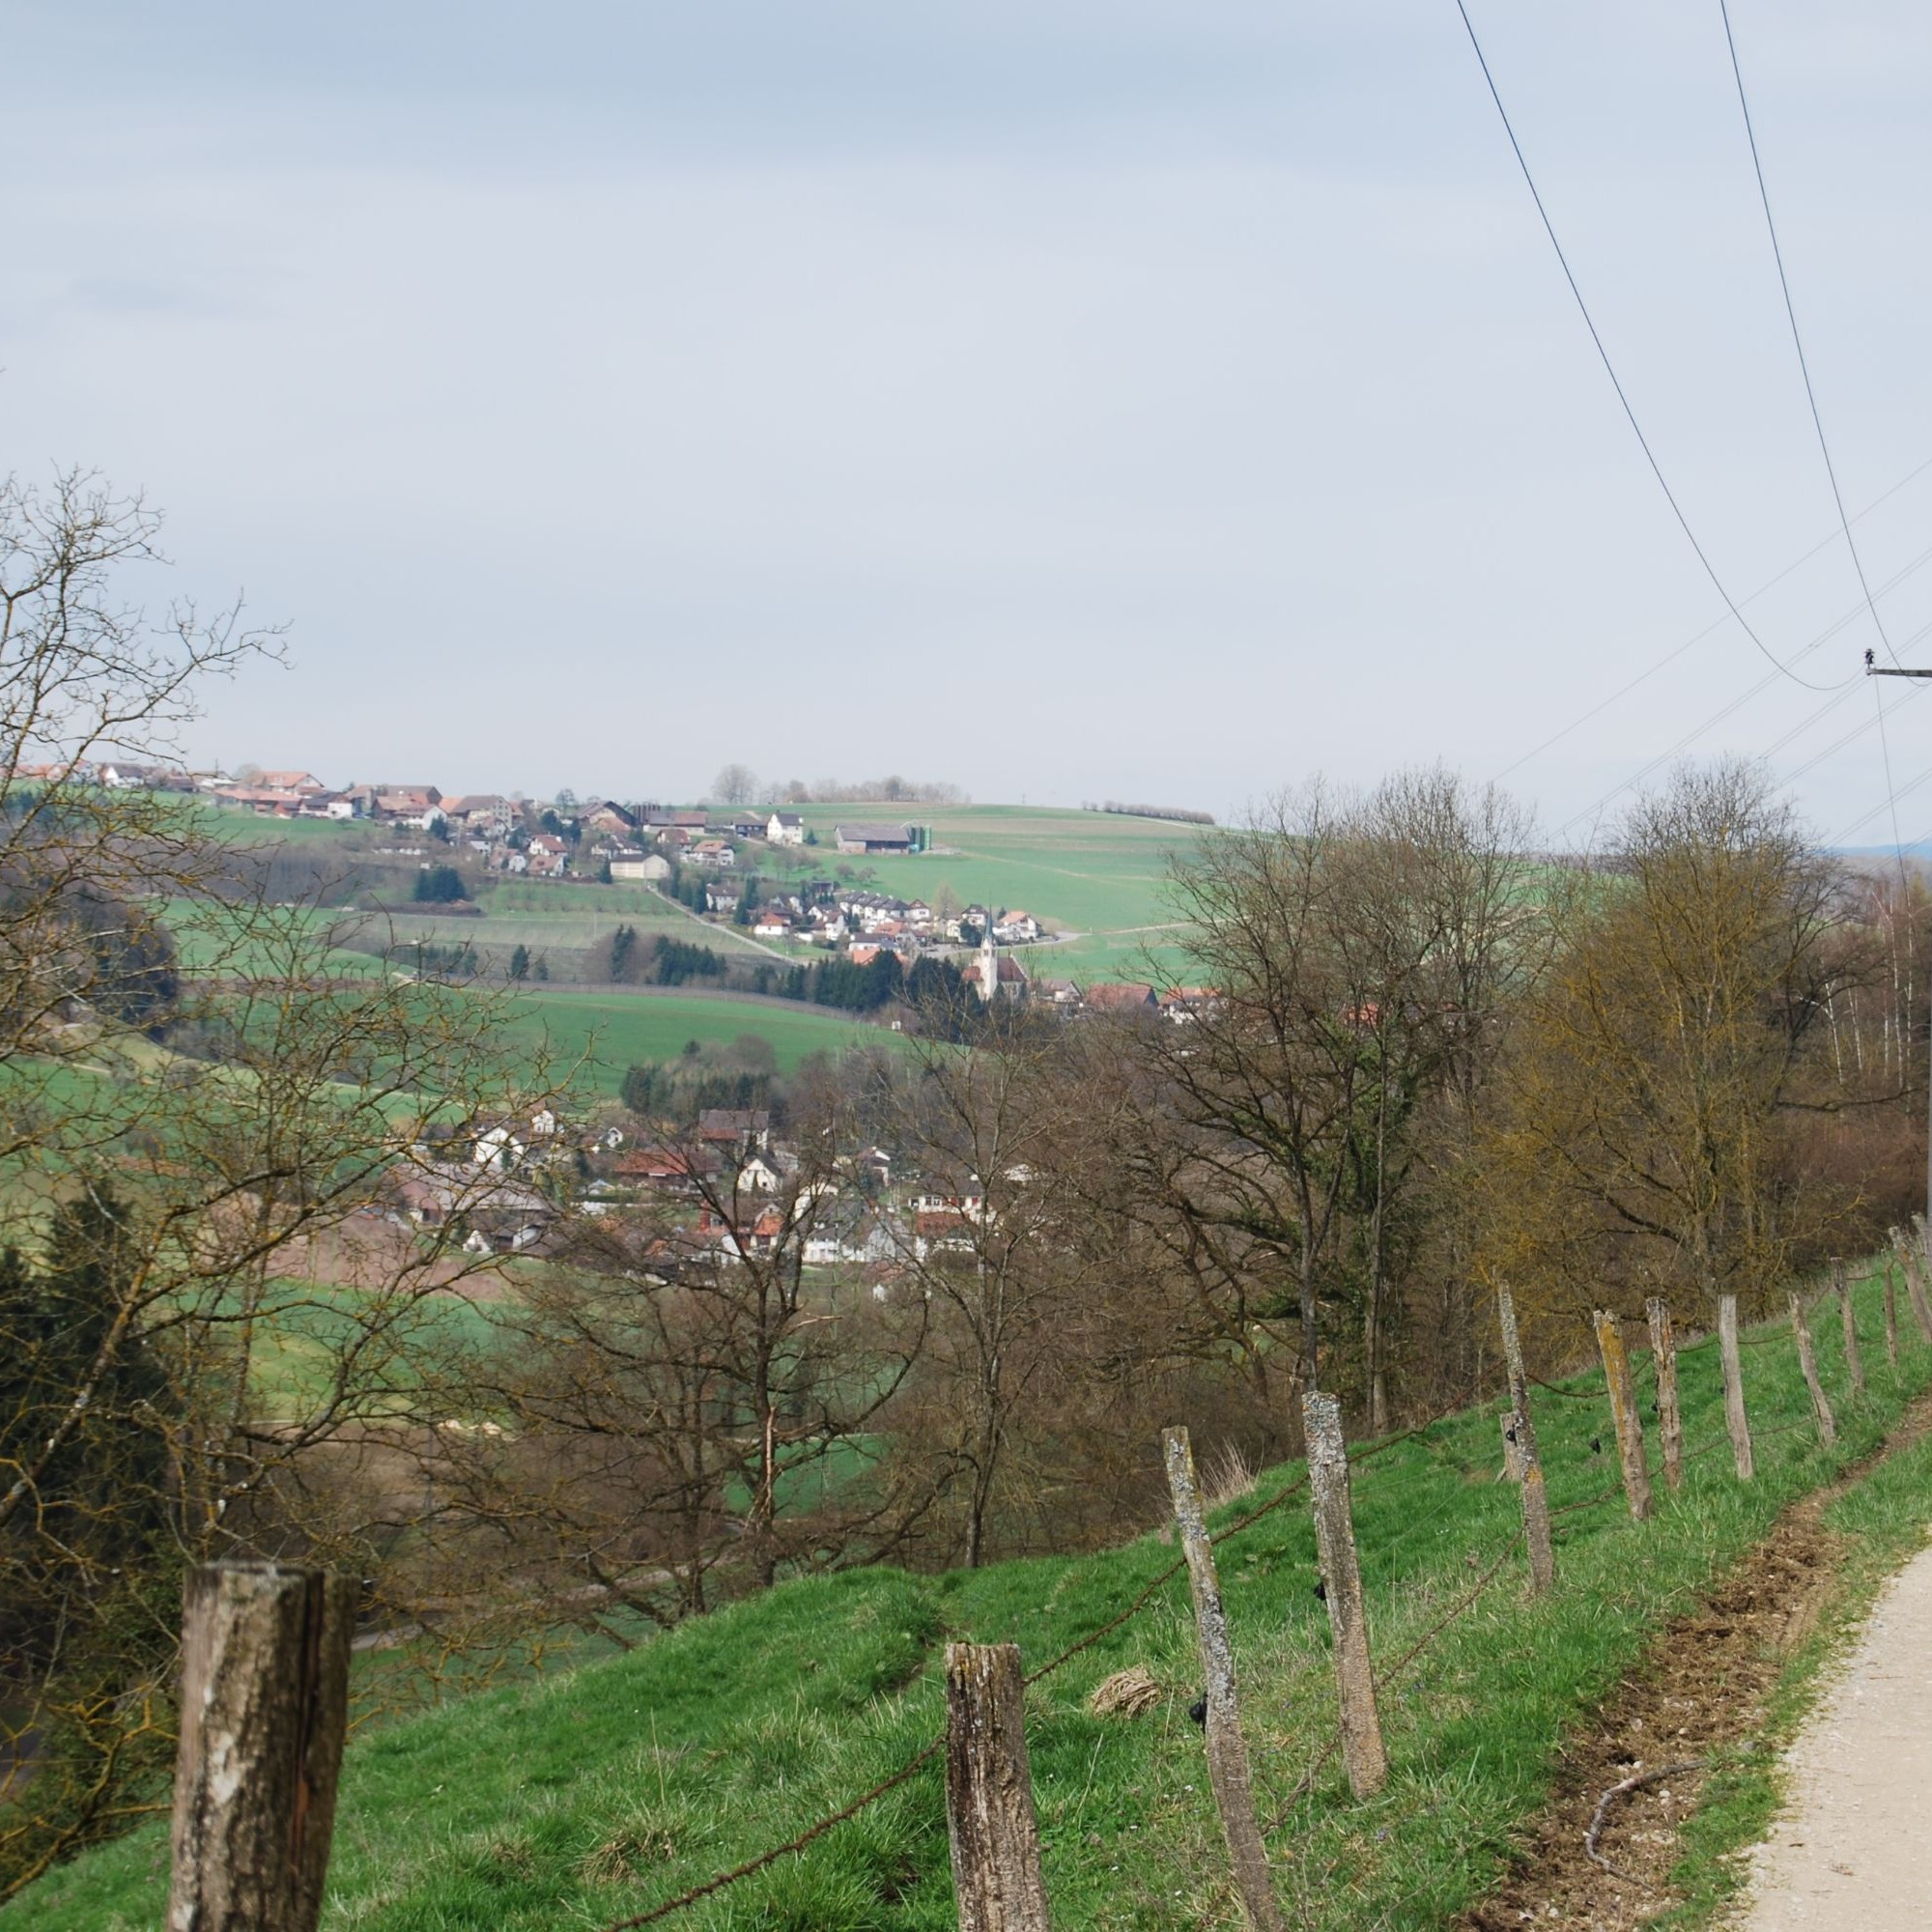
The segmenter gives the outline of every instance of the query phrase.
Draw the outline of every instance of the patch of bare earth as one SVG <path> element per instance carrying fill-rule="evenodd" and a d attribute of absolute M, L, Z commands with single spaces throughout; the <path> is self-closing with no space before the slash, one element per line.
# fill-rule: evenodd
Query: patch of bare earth
<path fill-rule="evenodd" d="M 1841 1542 L 1820 1520 L 1827 1505 L 1867 1468 L 1932 1427 L 1932 1396 L 1916 1403 L 1879 1450 L 1830 1487 L 1791 1505 L 1765 1538 L 1719 1581 L 1696 1610 L 1673 1620 L 1654 1640 L 1641 1665 L 1622 1683 L 1565 1749 L 1554 1797 L 1528 1827 L 1517 1867 L 1502 1886 L 1456 1921 L 1463 1932 L 1505 1932 L 1542 1921 L 1608 1932 L 1644 1925 L 1680 1900 L 1666 1879 L 1680 1856 L 1679 1830 L 1696 1805 L 1703 1774 L 1696 1770 L 1658 1777 L 1610 1801 L 1592 1858 L 1585 1841 L 1605 1793 L 1629 1779 L 1759 1741 L 1767 1700 L 1787 1660 L 1814 1628 L 1833 1586 Z"/>

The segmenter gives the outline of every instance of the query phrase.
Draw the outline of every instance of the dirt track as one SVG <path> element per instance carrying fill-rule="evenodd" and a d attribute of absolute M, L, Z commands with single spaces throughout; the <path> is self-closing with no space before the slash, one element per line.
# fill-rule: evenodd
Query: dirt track
<path fill-rule="evenodd" d="M 1612 1803 L 1597 1849 L 1614 1872 L 1588 1856 L 1584 1838 L 1603 1795 L 1625 1779 L 1676 1763 L 1705 1758 L 1714 1748 L 1746 1747 L 1763 1731 L 1765 1700 L 1790 1654 L 1813 1627 L 1831 1588 L 1840 1542 L 1821 1524 L 1824 1508 L 1853 1478 L 1793 1505 L 1695 1612 L 1676 1619 L 1655 1640 L 1643 1663 L 1609 1700 L 1597 1724 L 1579 1734 L 1566 1751 L 1554 1799 L 1535 1824 L 1516 1874 L 1459 1921 L 1464 1932 L 1511 1932 L 1539 1919 L 1609 1932 L 1645 1925 L 1676 1900 L 1664 1878 L 1679 1857 L 1678 1828 L 1696 1804 L 1701 1776 L 1695 1771 L 1661 1778 Z M 1892 1921 L 1834 1912 L 1824 1917 L 1751 1920 L 1749 1932 L 1785 1932 L 1793 1926 L 1871 1924 L 1888 1932 Z M 1919 1400 L 1880 1452 L 1891 1453 L 1932 1425 L 1932 1399 Z M 1895 1922 L 1919 1926 L 1932 1917 L 1922 1905 L 1915 1915 Z M 1932 1625 L 1932 1579 L 1928 1579 L 1926 1615 Z"/>

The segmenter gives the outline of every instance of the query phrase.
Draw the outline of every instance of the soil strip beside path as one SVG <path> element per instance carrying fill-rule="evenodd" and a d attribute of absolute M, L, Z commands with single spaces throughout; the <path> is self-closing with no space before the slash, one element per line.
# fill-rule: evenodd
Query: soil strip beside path
<path fill-rule="evenodd" d="M 1811 1632 L 1833 1589 L 1843 1542 L 1821 1521 L 1826 1508 L 1872 1466 L 1932 1427 L 1932 1397 L 1920 1397 L 1873 1458 L 1785 1510 L 1768 1536 L 1716 1582 L 1703 1603 L 1660 1632 L 1641 1663 L 1566 1747 L 1551 1802 L 1529 1828 L 1517 1870 L 1457 1923 L 1464 1932 L 1514 1932 L 1535 1920 L 1613 1932 L 1647 1924 L 1677 1900 L 1667 1877 L 1680 1856 L 1679 1827 L 1695 1806 L 1702 1774 L 1693 1770 L 1634 1788 L 1613 1802 L 1597 1843 L 1601 1863 L 1584 1843 L 1605 1792 L 1646 1772 L 1750 1745 L 1764 1729 L 1767 1703 L 1787 1660 Z M 1834 1922 L 1829 1919 L 1764 1920 L 1764 1932 L 1789 1925 Z"/>

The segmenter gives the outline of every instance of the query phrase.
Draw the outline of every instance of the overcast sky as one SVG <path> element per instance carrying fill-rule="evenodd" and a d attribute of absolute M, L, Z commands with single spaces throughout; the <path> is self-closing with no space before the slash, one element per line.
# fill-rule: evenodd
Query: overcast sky
<path fill-rule="evenodd" d="M 175 591 L 244 591 L 255 617 L 288 623 L 295 666 L 213 692 L 197 753 L 351 779 L 691 797 L 730 758 L 775 779 L 900 772 L 953 780 L 980 800 L 1139 797 L 1222 811 L 1320 769 L 1350 782 L 1430 758 L 1509 781 L 1558 829 L 1769 675 L 1690 749 L 1765 753 L 1795 786 L 1823 837 L 1889 838 L 1872 686 L 1814 693 L 1776 674 L 1732 623 L 1657 492 L 1559 276 L 1450 0 L 710 3 L 338 0 L 334 5 L 14 3 L 8 10 L 7 267 L 0 273 L 0 468 L 91 464 L 166 507 Z M 1505 100 L 1634 406 L 1719 574 L 1742 600 L 1835 528 L 1756 199 L 1715 0 L 1569 6 L 1469 0 Z M 1854 513 L 1932 459 L 1932 377 L 1923 355 L 1932 267 L 1932 13 L 1900 0 L 1739 0 L 1733 15 L 1825 423 Z M 1788 658 L 1860 603 L 1841 539 L 1749 606 L 1761 637 Z M 1932 468 L 1856 526 L 1875 588 L 1932 547 Z M 1932 661 L 1932 567 L 1879 600 L 1905 661 Z M 1899 681 L 1890 758 L 1900 789 L 1932 766 L 1932 709 Z M 1876 639 L 1862 614 L 1799 667 L 1833 686 Z M 1712 624 L 1709 636 L 1553 745 L 1543 742 Z M 1898 807 L 1906 838 L 1932 830 L 1932 776 Z"/>

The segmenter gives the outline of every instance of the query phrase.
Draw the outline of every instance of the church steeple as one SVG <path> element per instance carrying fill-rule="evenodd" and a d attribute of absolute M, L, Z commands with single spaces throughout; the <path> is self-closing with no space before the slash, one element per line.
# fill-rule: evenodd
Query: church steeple
<path fill-rule="evenodd" d="M 993 931 L 992 916 L 989 908 L 986 913 L 979 953 L 979 987 L 982 1002 L 989 1004 L 997 997 L 999 989 L 997 943 Z"/>

